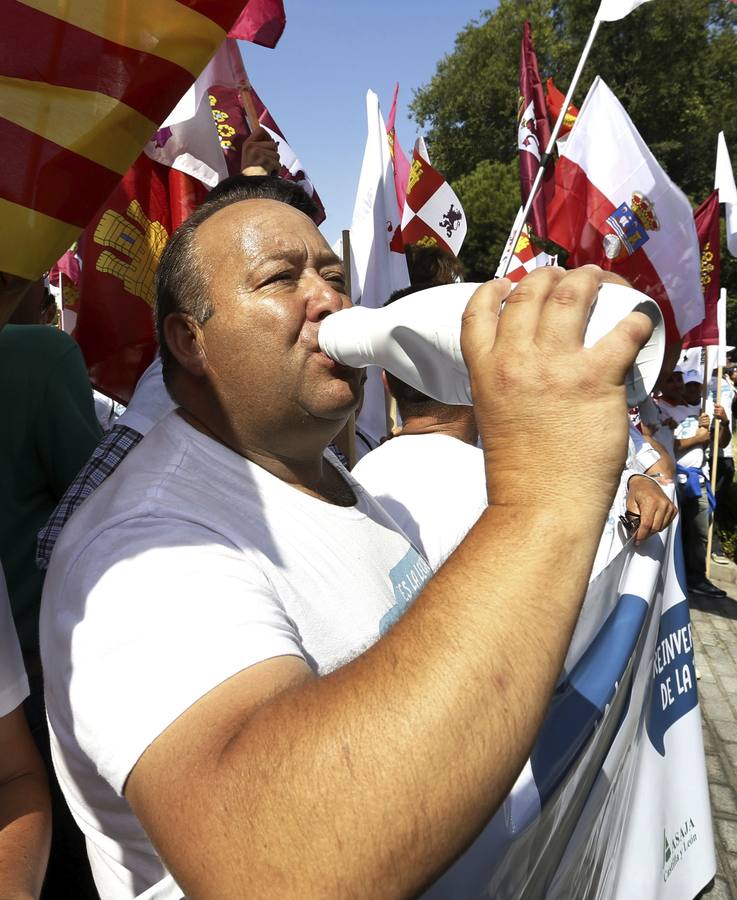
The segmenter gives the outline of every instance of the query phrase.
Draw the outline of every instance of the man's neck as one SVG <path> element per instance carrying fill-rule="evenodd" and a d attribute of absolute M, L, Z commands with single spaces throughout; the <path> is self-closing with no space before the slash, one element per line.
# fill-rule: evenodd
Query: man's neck
<path fill-rule="evenodd" d="M 431 416 L 409 416 L 404 421 L 400 435 L 440 434 L 455 438 L 471 445 L 475 445 L 478 440 L 478 433 L 473 415 L 450 415 L 446 418 L 433 415 Z"/>
<path fill-rule="evenodd" d="M 244 445 L 228 434 L 222 433 L 207 424 L 190 411 L 179 406 L 178 413 L 192 427 L 259 466 L 282 481 L 311 496 L 339 506 L 351 506 L 356 504 L 356 497 L 350 486 L 334 467 L 325 460 L 323 445 L 309 449 L 301 447 L 301 455 L 281 453 L 268 448 L 250 444 Z"/>

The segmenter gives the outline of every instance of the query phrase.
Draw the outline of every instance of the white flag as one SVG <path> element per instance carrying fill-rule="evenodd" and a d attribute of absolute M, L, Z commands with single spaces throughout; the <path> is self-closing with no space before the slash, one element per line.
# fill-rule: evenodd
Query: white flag
<path fill-rule="evenodd" d="M 602 21 L 613 21 L 622 19 L 645 2 L 650 2 L 650 0 L 601 0 L 600 6 L 595 20 Z"/>
<path fill-rule="evenodd" d="M 372 308 L 381 307 L 393 292 L 409 285 L 409 275 L 399 233 L 400 215 L 394 182 L 392 163 L 386 135 L 386 128 L 380 109 L 377 95 L 369 90 L 366 98 L 368 134 L 357 192 L 350 232 L 353 302 Z M 386 433 L 386 416 L 383 386 L 378 368 L 369 366 L 368 379 L 364 388 L 364 400 L 358 423 L 358 430 L 376 444 Z M 397 248 L 396 252 L 391 246 L 393 242 Z"/>
<path fill-rule="evenodd" d="M 724 134 L 720 132 L 718 137 L 717 156 L 715 176 L 715 187 L 719 192 L 719 202 L 725 204 L 726 233 L 728 249 L 732 256 L 737 256 L 737 188 Z"/>

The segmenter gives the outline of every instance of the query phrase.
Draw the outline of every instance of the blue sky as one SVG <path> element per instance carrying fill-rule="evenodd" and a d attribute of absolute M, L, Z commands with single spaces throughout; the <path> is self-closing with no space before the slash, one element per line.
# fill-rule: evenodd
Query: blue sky
<path fill-rule="evenodd" d="M 370 88 L 377 92 L 385 119 L 388 115 L 395 81 L 401 83 L 396 127 L 404 151 L 411 152 L 418 128 L 406 113 L 414 89 L 427 83 L 434 73 L 438 61 L 453 50 L 456 35 L 467 23 L 497 3 L 474 0 L 439 0 L 419 6 L 398 0 L 354 0 L 350 2 L 331 0 L 285 0 L 287 24 L 283 37 L 273 51 L 243 42 L 241 46 L 251 82 L 295 150 L 323 200 L 328 214 L 323 230 L 331 244 L 350 223 L 366 136 L 365 93 Z"/>

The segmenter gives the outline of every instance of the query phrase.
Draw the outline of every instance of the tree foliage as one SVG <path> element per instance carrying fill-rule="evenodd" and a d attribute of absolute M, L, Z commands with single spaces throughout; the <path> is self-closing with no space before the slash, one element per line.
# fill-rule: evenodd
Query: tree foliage
<path fill-rule="evenodd" d="M 600 0 L 500 0 L 498 7 L 470 23 L 457 35 L 453 52 L 441 60 L 430 83 L 415 91 L 411 109 L 414 118 L 426 131 L 433 164 L 445 174 L 459 194 L 471 224 L 461 256 L 471 277 L 488 277 L 494 271 L 520 201 L 517 168 L 516 128 L 519 52 L 523 21 L 530 20 L 542 79 L 552 76 L 559 90 L 566 91 L 593 21 Z M 653 0 L 619 22 L 602 23 L 573 101 L 580 105 L 595 76 L 600 74 L 621 102 L 662 166 L 696 206 L 713 188 L 717 133 L 723 129 L 734 160 L 737 164 L 737 7 L 727 0 Z M 729 257 L 723 244 L 722 282 L 734 299 L 730 306 L 731 344 L 737 337 L 737 261 Z"/>

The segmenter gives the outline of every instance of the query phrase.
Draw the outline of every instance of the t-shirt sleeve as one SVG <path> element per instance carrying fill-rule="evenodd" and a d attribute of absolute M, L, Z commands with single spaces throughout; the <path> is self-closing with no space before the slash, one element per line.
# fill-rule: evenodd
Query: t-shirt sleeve
<path fill-rule="evenodd" d="M 104 432 L 96 417 L 92 390 L 82 354 L 77 344 L 70 340 L 69 347 L 58 359 L 49 375 L 38 421 L 38 450 L 48 473 L 50 483 L 59 500 L 77 473 L 87 461 Z"/>
<path fill-rule="evenodd" d="M 3 573 L 0 567 L 0 717 L 7 715 L 19 706 L 29 694 L 29 685 L 25 670 L 21 651 L 13 620 Z"/>
<path fill-rule="evenodd" d="M 177 718 L 204 695 L 235 674 L 266 659 L 288 655 L 304 657 L 299 636 L 258 563 L 202 527 L 161 519 L 152 525 L 143 520 L 139 524 L 108 530 L 86 552 L 95 554 L 97 565 L 86 560 L 84 580 L 70 579 L 69 586 L 84 591 L 85 611 L 82 621 L 61 623 L 66 638 L 60 644 L 71 647 L 68 699 L 76 740 L 114 789 L 121 794 L 130 771 L 146 748 Z"/>

